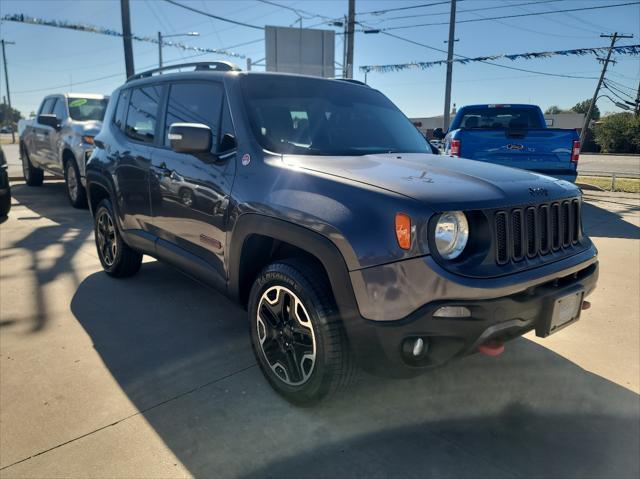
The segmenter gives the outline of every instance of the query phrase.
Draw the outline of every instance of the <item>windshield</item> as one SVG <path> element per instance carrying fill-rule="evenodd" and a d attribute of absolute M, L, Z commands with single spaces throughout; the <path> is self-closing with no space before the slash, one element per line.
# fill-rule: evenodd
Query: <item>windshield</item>
<path fill-rule="evenodd" d="M 481 108 L 469 108 L 464 110 L 464 114 L 460 120 L 460 128 L 467 129 L 472 129 L 476 128 L 487 129 L 524 128 L 545 128 L 546 125 L 542 124 L 540 116 L 537 111 L 531 108 L 496 107 L 492 108 L 483 107 Z"/>
<path fill-rule="evenodd" d="M 108 101 L 108 99 L 71 98 L 68 98 L 68 104 L 69 114 L 72 119 L 78 121 L 86 121 L 95 120 L 102 121 L 104 116 Z"/>
<path fill-rule="evenodd" d="M 263 148 L 278 153 L 321 155 L 361 155 L 390 152 L 421 153 L 432 151 L 424 137 L 390 100 L 376 90 L 344 82 L 319 79 L 261 75 L 247 76 L 242 79 L 242 88 L 253 133 Z"/>

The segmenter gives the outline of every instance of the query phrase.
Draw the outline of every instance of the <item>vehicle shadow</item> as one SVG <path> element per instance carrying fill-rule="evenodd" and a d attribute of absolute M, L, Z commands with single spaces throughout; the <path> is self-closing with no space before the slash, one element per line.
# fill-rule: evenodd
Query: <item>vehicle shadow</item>
<path fill-rule="evenodd" d="M 29 222 L 29 227 L 23 229 L 29 233 L 19 239 L 3 245 L 1 257 L 4 261 L 13 256 L 27 255 L 26 265 L 27 274 L 33 275 L 33 302 L 35 310 L 29 313 L 33 322 L 30 329 L 35 332 L 44 328 L 47 322 L 47 303 L 44 292 L 47 287 L 63 276 L 70 277 L 76 286 L 80 283 L 81 278 L 71 263 L 83 245 L 92 238 L 92 221 L 88 210 L 73 209 L 69 204 L 63 182 L 45 182 L 42 187 L 36 188 L 21 184 L 13 184 L 11 190 L 13 199 L 19 204 L 13 206 L 10 213 L 11 217 L 17 220 L 17 234 L 12 236 L 20 236 L 21 222 Z M 16 321 L 3 321 L 0 325 L 11 324 Z"/>
<path fill-rule="evenodd" d="M 593 237 L 624 238 L 629 239 L 640 239 L 640 227 L 629 222 L 624 219 L 623 215 L 632 215 L 636 217 L 640 216 L 640 205 L 637 200 L 624 198 L 622 199 L 615 199 L 611 202 L 604 200 L 604 205 L 609 209 L 604 209 L 597 205 L 599 202 L 584 202 L 582 207 L 583 211 L 583 223 L 586 234 Z M 591 199 L 587 197 L 587 201 Z"/>
<path fill-rule="evenodd" d="M 505 354 L 497 358 L 475 355 L 411 380 L 395 381 L 365 375 L 349 391 L 309 409 L 294 407 L 274 393 L 256 367 L 249 340 L 246 312 L 217 293 L 159 263 L 145 263 L 137 277 L 118 281 L 102 273 L 91 274 L 80 284 L 71 303 L 72 312 L 94 342 L 94 347 L 118 384 L 170 450 L 195 477 L 457 477 L 637 477 L 640 473 L 640 396 L 590 372 L 525 338 L 508 343 Z"/>

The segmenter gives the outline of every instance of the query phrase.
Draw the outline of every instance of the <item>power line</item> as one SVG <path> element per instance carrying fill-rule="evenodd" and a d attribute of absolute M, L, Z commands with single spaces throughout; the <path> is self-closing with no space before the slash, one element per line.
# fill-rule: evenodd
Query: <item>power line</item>
<path fill-rule="evenodd" d="M 537 12 L 509 15 L 462 20 L 457 22 L 458 24 L 463 23 L 467 23 L 515 18 L 552 14 L 582 11 L 594 10 L 611 8 L 634 5 L 640 5 L 639 0 L 634 2 L 630 2 L 610 5 L 604 5 L 588 7 Z M 432 23 L 428 23 L 390 27 L 379 29 L 380 31 L 384 31 L 404 29 L 431 26 L 448 25 L 450 22 L 436 22 Z M 364 30 L 359 30 L 362 32 L 367 32 Z"/>
<path fill-rule="evenodd" d="M 624 95 L 633 100 L 633 96 L 616 87 L 612 84 L 608 83 L 610 81 L 609 80 L 605 78 L 603 82 L 604 86 L 608 89 L 613 93 L 613 89 L 614 90 L 620 94 Z"/>
<path fill-rule="evenodd" d="M 491 10 L 498 9 L 512 8 L 521 6 L 543 4 L 558 2 L 563 2 L 568 0 L 544 0 L 540 1 L 532 1 L 516 4 L 502 4 L 497 6 L 477 8 L 457 10 L 457 14 Z M 439 12 L 423 14 L 408 15 L 393 17 L 387 17 L 379 20 L 380 22 L 411 18 L 411 19 L 428 16 L 430 17 L 435 16 L 448 15 L 451 13 L 447 11 L 448 12 Z"/>
<path fill-rule="evenodd" d="M 410 6 L 393 8 L 381 10 L 372 11 L 364 12 L 357 12 L 356 15 L 368 15 L 366 14 L 379 15 L 394 11 L 400 11 L 419 8 L 423 8 L 435 6 L 444 4 L 448 4 L 451 2 L 448 0 L 442 1 Z M 457 0 L 460 2 L 465 0 Z"/>
<path fill-rule="evenodd" d="M 264 27 L 253 25 L 238 21 L 219 16 L 200 10 L 194 8 L 177 2 L 173 0 L 163 0 L 166 2 L 171 4 L 182 8 L 208 17 L 217 19 L 222 21 L 249 28 L 264 30 Z"/>
<path fill-rule="evenodd" d="M 25 90 L 13 92 L 15 94 L 22 94 L 39 92 L 58 89 L 61 88 L 66 88 L 70 84 L 66 83 L 65 84 L 34 89 Z M 118 73 L 116 74 L 108 75 L 90 79 L 78 82 L 74 81 L 74 86 L 77 85 L 92 83 L 121 76 L 126 76 L 122 73 Z M 187 56 L 180 59 L 178 63 L 169 64 L 164 66 L 171 66 L 173 65 L 178 66 L 185 60 L 200 56 L 208 54 L 208 52 L 202 52 L 196 54 Z M 141 67 L 143 71 L 147 69 L 156 67 L 158 63 L 154 63 Z"/>
<path fill-rule="evenodd" d="M 334 19 L 330 17 L 296 8 L 274 2 L 270 0 L 257 0 L 258 2 L 278 7 L 294 12 L 295 14 L 304 19 L 307 20 L 314 18 L 321 18 L 325 20 L 329 20 L 333 21 Z"/>

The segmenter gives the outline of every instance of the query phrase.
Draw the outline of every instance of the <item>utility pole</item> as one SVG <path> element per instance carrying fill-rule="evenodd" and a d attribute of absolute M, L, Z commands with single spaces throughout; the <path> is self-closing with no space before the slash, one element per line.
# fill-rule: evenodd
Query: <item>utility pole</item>
<path fill-rule="evenodd" d="M 603 68 L 588 110 L 584 121 L 580 136 L 580 144 L 583 145 L 586 137 L 587 132 L 599 92 L 604 79 L 616 41 L 622 38 L 633 38 L 633 35 L 620 35 L 616 32 L 612 35 L 607 35 L 601 34 L 600 37 L 605 38 L 611 38 L 611 42 L 610 47 L 603 65 Z"/>
<path fill-rule="evenodd" d="M 348 15 L 346 37 L 347 44 L 346 49 L 346 60 L 343 69 L 346 69 L 346 78 L 353 79 L 353 68 L 354 46 L 355 5 L 355 0 L 349 0 L 348 9 Z"/>
<path fill-rule="evenodd" d="M 158 62 L 159 64 L 159 68 L 162 68 L 163 64 L 162 51 L 162 34 L 159 30 L 157 33 L 158 41 L 158 50 L 159 58 Z"/>
<path fill-rule="evenodd" d="M 640 82 L 639 80 L 638 90 L 636 98 L 636 102 L 634 112 L 636 117 L 639 116 L 640 116 Z"/>
<path fill-rule="evenodd" d="M 452 71 L 454 50 L 455 36 L 456 0 L 451 0 L 450 22 L 449 33 L 447 59 L 446 84 L 445 89 L 445 98 L 443 126 L 443 131 L 447 131 L 449 127 L 450 121 L 451 86 L 452 84 Z"/>
<path fill-rule="evenodd" d="M 348 25 L 347 16 L 344 16 L 342 25 L 344 29 L 343 42 L 342 68 L 342 78 L 348 78 L 347 73 L 347 54 L 348 34 L 347 36 L 348 29 Z"/>
<path fill-rule="evenodd" d="M 129 0 L 120 0 L 121 6 L 122 29 L 123 33 L 123 39 L 125 63 L 126 77 L 128 78 L 135 73 L 132 46 L 132 36 L 130 20 Z"/>
<path fill-rule="evenodd" d="M 9 109 L 9 116 L 13 112 L 11 104 L 9 83 L 7 66 L 5 48 L 5 44 L 11 45 L 15 45 L 15 42 L 6 42 L 4 39 L 0 40 L 2 47 L 2 52 L 4 69 L 7 94 L 6 96 Z M 11 132 L 12 136 L 12 143 L 15 143 L 15 132 L 12 124 L 10 123 Z"/>

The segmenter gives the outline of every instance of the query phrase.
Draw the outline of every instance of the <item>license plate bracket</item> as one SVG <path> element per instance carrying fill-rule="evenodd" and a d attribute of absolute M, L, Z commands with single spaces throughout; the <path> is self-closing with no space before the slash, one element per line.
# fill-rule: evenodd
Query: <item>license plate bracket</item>
<path fill-rule="evenodd" d="M 546 337 L 579 320 L 582 307 L 582 303 L 584 298 L 584 290 L 580 289 L 555 297 L 550 303 L 549 312 L 542 324 L 540 324 L 536 331 L 537 336 Z"/>

